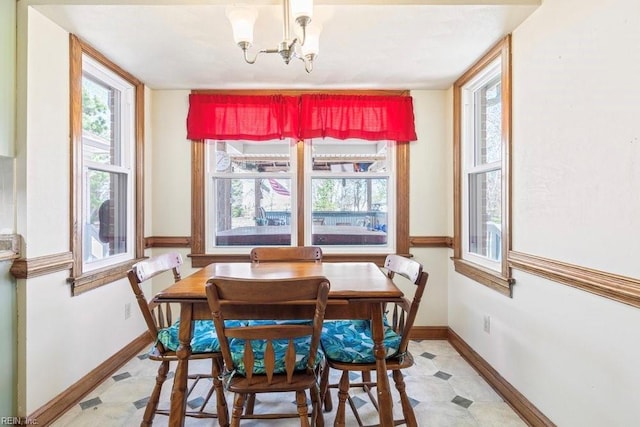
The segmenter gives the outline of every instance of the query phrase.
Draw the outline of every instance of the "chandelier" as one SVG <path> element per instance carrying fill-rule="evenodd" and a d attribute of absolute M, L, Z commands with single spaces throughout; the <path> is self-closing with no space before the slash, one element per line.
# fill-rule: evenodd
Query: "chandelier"
<path fill-rule="evenodd" d="M 313 12 L 313 0 L 284 0 L 282 9 L 283 15 L 283 39 L 276 48 L 259 50 L 250 59 L 248 50 L 252 46 L 254 25 L 258 14 L 256 9 L 248 6 L 235 6 L 227 9 L 226 14 L 232 26 L 234 39 L 238 46 L 242 49 L 245 61 L 250 64 L 254 64 L 259 54 L 264 53 L 278 53 L 287 65 L 294 57 L 304 62 L 305 69 L 309 74 L 313 68 L 313 62 L 318 55 L 319 47 L 319 27 L 310 25 Z M 293 38 L 291 36 L 291 15 L 295 21 L 300 34 Z"/>

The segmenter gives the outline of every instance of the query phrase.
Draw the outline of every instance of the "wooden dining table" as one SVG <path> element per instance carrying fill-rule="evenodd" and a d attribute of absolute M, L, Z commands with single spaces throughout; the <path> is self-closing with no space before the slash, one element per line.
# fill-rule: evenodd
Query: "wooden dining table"
<path fill-rule="evenodd" d="M 385 360 L 386 353 L 383 342 L 383 312 L 385 303 L 399 300 L 403 296 L 402 292 L 387 275 L 374 263 L 366 262 L 299 262 L 235 263 L 213 263 L 182 279 L 156 295 L 154 301 L 160 303 L 168 302 L 181 304 L 178 361 L 171 397 L 171 406 L 169 422 L 170 427 L 183 426 L 187 395 L 188 358 L 191 353 L 190 343 L 192 332 L 192 320 L 210 318 L 211 314 L 206 301 L 205 284 L 210 277 L 218 276 L 251 279 L 278 279 L 315 276 L 325 276 L 330 282 L 329 297 L 324 319 L 371 319 L 377 370 L 377 395 L 379 406 L 380 426 L 393 426 L 392 402 Z M 287 307 L 265 305 L 264 308 L 273 319 L 277 319 Z M 250 319 L 253 313 L 241 312 L 244 318 Z"/>

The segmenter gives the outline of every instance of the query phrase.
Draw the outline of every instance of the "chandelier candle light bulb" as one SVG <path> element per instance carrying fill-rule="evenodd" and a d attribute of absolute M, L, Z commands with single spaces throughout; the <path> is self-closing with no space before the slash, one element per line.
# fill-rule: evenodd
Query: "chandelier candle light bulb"
<path fill-rule="evenodd" d="M 255 22 L 258 14 L 256 9 L 245 6 L 238 6 L 227 10 L 226 15 L 232 25 L 234 40 L 241 48 L 244 43 L 249 47 L 253 44 L 253 35 Z"/>

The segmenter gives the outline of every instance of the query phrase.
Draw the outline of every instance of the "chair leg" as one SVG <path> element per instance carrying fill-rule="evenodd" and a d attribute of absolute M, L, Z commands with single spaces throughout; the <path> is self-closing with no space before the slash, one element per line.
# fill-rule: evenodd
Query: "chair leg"
<path fill-rule="evenodd" d="M 338 398 L 339 400 L 334 423 L 334 427 L 344 427 L 345 425 L 346 399 L 347 401 L 349 390 L 349 371 L 343 371 L 340 380 L 339 385 Z"/>
<path fill-rule="evenodd" d="M 240 393 L 236 393 L 235 396 L 234 405 L 232 415 L 231 423 L 231 427 L 239 427 L 240 423 L 240 419 L 242 415 L 244 403 L 246 398 L 246 394 Z"/>
<path fill-rule="evenodd" d="M 370 383 L 371 381 L 371 372 L 369 371 L 363 371 L 361 372 L 362 382 L 365 383 Z"/>
<path fill-rule="evenodd" d="M 311 425 L 315 427 L 324 427 L 324 421 L 323 408 L 321 394 L 320 389 L 318 385 L 314 385 L 310 390 L 312 405 L 312 421 Z"/>
<path fill-rule="evenodd" d="M 156 384 L 155 384 L 145 410 L 141 424 L 141 426 L 151 426 L 156 412 L 162 387 L 167 377 L 169 369 L 169 361 L 162 361 L 157 373 L 156 380 Z"/>
<path fill-rule="evenodd" d="M 403 413 L 406 425 L 409 427 L 417 427 L 417 423 L 413 409 L 409 401 L 408 397 L 406 393 L 406 386 L 404 381 L 402 372 L 399 370 L 394 370 L 392 375 L 397 389 L 400 395 L 402 408 Z"/>
<path fill-rule="evenodd" d="M 224 427 L 229 427 L 229 417 L 226 399 L 222 382 L 220 378 L 222 359 L 213 358 L 212 363 L 212 369 L 213 383 L 216 394 L 216 403 L 218 422 L 219 426 Z"/>
<path fill-rule="evenodd" d="M 256 395 L 254 393 L 250 394 L 249 394 L 246 402 L 245 413 L 249 415 L 254 413 Z"/>
<path fill-rule="evenodd" d="M 323 407 L 325 412 L 330 412 L 332 409 L 332 401 L 330 392 L 329 387 L 329 380 L 330 368 L 327 364 L 322 371 L 320 385 L 320 396 L 323 402 Z"/>
<path fill-rule="evenodd" d="M 296 396 L 297 410 L 300 420 L 301 427 L 310 427 L 309 420 L 308 408 L 307 403 L 307 399 L 305 391 L 296 391 Z"/>

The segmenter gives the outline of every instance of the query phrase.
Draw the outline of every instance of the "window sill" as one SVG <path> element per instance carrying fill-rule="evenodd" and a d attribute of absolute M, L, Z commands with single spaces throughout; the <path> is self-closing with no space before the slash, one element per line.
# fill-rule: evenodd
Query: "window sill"
<path fill-rule="evenodd" d="M 72 286 L 72 295 L 76 296 L 85 292 L 126 277 L 128 272 L 135 263 L 142 259 L 134 259 L 126 262 L 111 266 L 101 269 L 88 272 L 76 277 L 71 277 L 67 280 Z"/>
<path fill-rule="evenodd" d="M 455 271 L 473 280 L 509 297 L 512 297 L 512 287 L 516 280 L 511 277 L 506 277 L 496 271 L 483 267 L 460 258 L 452 258 L 454 265 Z"/>
<path fill-rule="evenodd" d="M 200 268 L 215 262 L 250 262 L 249 254 L 222 254 L 218 255 L 208 254 L 193 254 L 187 255 L 191 258 L 192 268 Z M 352 254 L 323 254 L 323 262 L 374 262 L 376 265 L 383 266 L 387 254 Z M 405 256 L 410 257 L 410 254 L 399 254 Z"/>

